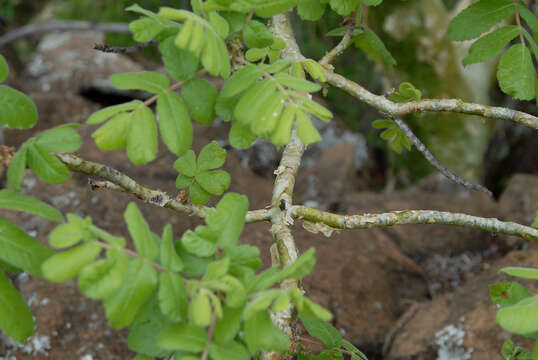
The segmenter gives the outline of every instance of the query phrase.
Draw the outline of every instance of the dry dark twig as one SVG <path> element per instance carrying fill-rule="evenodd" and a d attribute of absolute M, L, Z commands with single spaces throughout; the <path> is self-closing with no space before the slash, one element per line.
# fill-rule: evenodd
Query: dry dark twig
<path fill-rule="evenodd" d="M 128 54 L 137 52 L 144 48 L 154 45 L 157 45 L 157 42 L 155 40 L 151 40 L 151 41 L 138 44 L 133 46 L 125 47 L 116 46 L 112 46 L 105 44 L 95 44 L 93 49 L 107 53 Z"/>

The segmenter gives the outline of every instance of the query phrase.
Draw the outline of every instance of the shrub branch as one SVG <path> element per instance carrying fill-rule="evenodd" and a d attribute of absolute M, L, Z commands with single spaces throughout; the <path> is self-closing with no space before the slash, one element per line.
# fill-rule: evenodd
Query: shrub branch
<path fill-rule="evenodd" d="M 349 215 L 340 215 L 319 210 L 303 206 L 292 206 L 291 211 L 293 217 L 303 219 L 311 222 L 322 223 L 336 229 L 359 229 L 375 227 L 383 227 L 396 225 L 415 224 L 433 224 L 454 225 L 479 229 L 495 233 L 517 236 L 527 240 L 538 241 L 538 229 L 522 225 L 512 222 L 504 222 L 494 218 L 486 218 L 466 214 L 429 210 L 411 210 L 395 211 L 377 214 Z"/>

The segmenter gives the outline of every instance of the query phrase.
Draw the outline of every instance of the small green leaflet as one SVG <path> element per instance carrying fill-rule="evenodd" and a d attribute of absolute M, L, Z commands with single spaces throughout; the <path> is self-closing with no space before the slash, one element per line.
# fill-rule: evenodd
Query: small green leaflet
<path fill-rule="evenodd" d="M 265 24 L 256 20 L 251 20 L 243 29 L 243 38 L 248 46 L 251 48 L 264 48 L 270 46 L 273 42 L 273 36 Z"/>
<path fill-rule="evenodd" d="M 519 267 L 505 267 L 500 270 L 500 271 L 512 276 L 531 279 L 538 279 L 538 269 L 533 268 Z"/>
<path fill-rule="evenodd" d="M 217 205 L 215 210 L 208 213 L 206 218 L 206 222 L 211 229 L 218 235 L 217 245 L 221 248 L 224 249 L 236 247 L 239 236 L 242 232 L 249 204 L 248 199 L 246 196 L 233 193 L 227 193 L 222 198 Z"/>
<path fill-rule="evenodd" d="M 0 82 L 4 82 L 7 78 L 9 73 L 9 68 L 6 60 L 4 56 L 0 54 Z"/>
<path fill-rule="evenodd" d="M 27 129 L 33 127 L 37 121 L 37 108 L 30 98 L 21 92 L 4 85 L 0 85 L 0 107 L 2 110 L 0 113 L 0 125 L 5 125 L 10 128 L 17 129 Z"/>
<path fill-rule="evenodd" d="M 197 353 L 201 353 L 204 349 L 207 342 L 207 334 L 204 329 L 193 325 L 185 324 L 178 324 L 169 326 L 163 330 L 159 336 L 157 341 L 160 346 L 166 349 L 173 350 L 179 350 Z"/>
<path fill-rule="evenodd" d="M 129 264 L 129 257 L 120 250 L 114 249 L 107 249 L 107 258 L 89 264 L 82 268 L 79 274 L 78 283 L 79 287 L 85 296 L 94 299 L 105 299 L 111 297 L 121 286 L 125 278 Z"/>
<path fill-rule="evenodd" d="M 494 31 L 482 37 L 473 43 L 469 50 L 469 55 L 462 60 L 463 65 L 467 65 L 488 60 L 492 58 L 502 51 L 511 40 L 520 34 L 520 31 L 518 27 L 514 25 L 508 25 L 497 29 Z"/>
<path fill-rule="evenodd" d="M 133 114 L 134 113 L 122 112 L 115 116 L 104 125 L 100 127 L 90 135 L 94 138 L 96 144 L 100 150 L 105 151 L 116 150 L 124 148 L 127 146 L 127 132 L 129 121 Z"/>
<path fill-rule="evenodd" d="M 294 262 L 287 266 L 279 272 L 278 281 L 281 281 L 287 279 L 297 279 L 299 280 L 303 278 L 311 272 L 315 264 L 316 260 L 316 255 L 315 248 L 311 248 L 304 253 Z"/>
<path fill-rule="evenodd" d="M 57 210 L 51 206 L 33 197 L 28 196 L 8 190 L 0 190 L 0 208 L 22 211 L 40 216 L 49 220 L 59 222 L 63 220 L 62 214 Z"/>
<path fill-rule="evenodd" d="M 188 305 L 187 301 L 186 292 L 183 280 L 179 274 L 168 272 L 162 272 L 160 275 L 158 295 L 159 305 L 161 311 L 170 321 L 175 322 L 185 321 L 187 314 L 187 309 Z"/>
<path fill-rule="evenodd" d="M 244 330 L 246 343 L 251 354 L 255 354 L 259 351 L 265 350 L 270 351 L 284 351 L 288 349 L 290 345 L 290 340 L 282 330 L 275 326 L 273 324 L 267 311 L 259 311 L 254 314 L 248 319 L 246 321 Z"/>
<path fill-rule="evenodd" d="M 35 143 L 45 150 L 51 152 L 73 152 L 78 150 L 82 145 L 82 139 L 78 133 L 74 129 L 79 127 L 79 124 L 66 124 L 44 131 L 35 137 Z"/>
<path fill-rule="evenodd" d="M 180 81 L 193 77 L 198 69 L 198 59 L 192 52 L 179 48 L 175 44 L 175 36 L 172 36 L 160 43 L 159 48 L 163 63 L 167 71 L 175 80 Z"/>
<path fill-rule="evenodd" d="M 380 135 L 381 138 L 389 142 L 390 146 L 392 150 L 399 154 L 402 152 L 403 147 L 410 151 L 413 144 L 407 137 L 403 131 L 398 127 L 396 123 L 390 120 L 381 119 L 379 120 L 375 120 L 372 124 L 373 127 L 377 129 L 386 129 Z"/>
<path fill-rule="evenodd" d="M 182 89 L 182 96 L 193 119 L 200 124 L 207 125 L 211 124 L 215 118 L 215 105 L 218 92 L 213 85 L 207 81 L 199 78 L 195 78 L 187 82 Z"/>
<path fill-rule="evenodd" d="M 297 4 L 298 0 L 250 0 L 249 2 L 253 4 L 255 9 L 255 14 L 260 17 L 266 18 L 283 12 L 290 9 Z"/>
<path fill-rule="evenodd" d="M 27 158 L 27 147 L 23 144 L 19 150 L 15 154 L 8 169 L 7 179 L 9 184 L 14 191 L 19 191 L 22 180 L 23 179 L 26 166 Z"/>
<path fill-rule="evenodd" d="M 157 112 L 159 119 L 159 125 L 161 136 L 163 141 L 171 152 L 177 155 L 182 155 L 189 149 L 192 143 L 193 135 L 193 130 L 192 125 L 187 108 L 179 96 L 174 92 L 166 92 L 159 96 L 157 102 Z"/>
<path fill-rule="evenodd" d="M 321 320 L 314 315 L 309 311 L 304 311 L 299 314 L 299 317 L 304 327 L 309 334 L 314 337 L 322 341 L 324 345 L 328 348 L 339 348 L 343 343 L 343 339 L 339 331 L 330 324 L 325 321 Z"/>
<path fill-rule="evenodd" d="M 156 94 L 160 93 L 170 86 L 169 81 L 165 74 L 143 71 L 145 72 L 118 73 L 110 76 L 110 81 L 117 89 L 134 90 L 141 90 Z"/>
<path fill-rule="evenodd" d="M 230 98 L 235 96 L 241 93 L 247 89 L 254 84 L 257 79 L 263 75 L 263 70 L 259 67 L 255 65 L 247 65 L 233 74 L 224 84 L 222 88 L 219 96 L 226 98 Z"/>
<path fill-rule="evenodd" d="M 56 184 L 66 181 L 70 176 L 70 174 L 65 164 L 64 164 L 55 156 L 34 142 L 28 145 L 27 159 L 27 163 L 31 170 L 38 176 L 49 183 Z"/>
<path fill-rule="evenodd" d="M 13 266 L 21 269 L 33 275 L 42 276 L 41 265 L 49 257 L 54 254 L 53 251 L 43 245 L 38 241 L 28 235 L 13 224 L 0 216 L 0 259 Z"/>
<path fill-rule="evenodd" d="M 452 40 L 459 41 L 469 40 L 477 37 L 489 30 L 492 26 L 513 15 L 515 11 L 515 7 L 512 0 L 481 0 L 466 8 L 461 12 L 449 23 L 447 32 Z"/>
<path fill-rule="evenodd" d="M 330 5 L 332 9 L 340 15 L 345 16 L 349 15 L 350 13 L 356 9 L 359 4 L 359 0 L 330 0 Z"/>
<path fill-rule="evenodd" d="M 138 254 L 148 259 L 152 260 L 156 258 L 159 252 L 158 248 L 153 240 L 149 226 L 143 217 L 136 204 L 132 202 L 130 202 L 124 214 L 124 218 Z"/>
<path fill-rule="evenodd" d="M 151 161 L 154 160 L 158 149 L 157 128 L 153 113 L 147 106 L 142 106 L 135 111 L 129 121 L 127 128 L 127 154 L 130 160 L 135 164 L 146 164 Z"/>
<path fill-rule="evenodd" d="M 364 51 L 364 52 L 376 62 L 380 63 L 384 63 L 387 68 L 391 71 L 396 62 L 392 55 L 387 49 L 381 39 L 369 28 L 363 25 L 362 28 L 363 32 L 357 35 L 352 38 L 355 45 L 357 47 Z"/>
<path fill-rule="evenodd" d="M 421 100 L 422 95 L 421 91 L 415 88 L 414 85 L 408 82 L 404 82 L 400 84 L 398 91 L 395 91 L 390 94 L 389 99 L 396 102 L 402 102 L 417 101 L 417 102 Z"/>
<path fill-rule="evenodd" d="M 534 338 L 538 333 L 538 323 L 536 320 L 538 317 L 538 296 L 535 295 L 524 299 L 513 305 L 503 307 L 498 310 L 496 318 L 496 321 L 506 330 L 513 333 Z"/>
<path fill-rule="evenodd" d="M 154 19 L 148 17 L 144 17 L 133 21 L 129 23 L 129 29 L 133 35 L 133 39 L 138 42 L 147 42 L 151 40 L 160 33 L 164 30 L 164 26 Z"/>
<path fill-rule="evenodd" d="M 35 325 L 31 311 L 23 298 L 7 277 L 0 270 L 0 330 L 21 344 L 25 342 L 27 338 L 33 334 Z"/>
<path fill-rule="evenodd" d="M 172 228 L 170 224 L 167 224 L 163 231 L 162 239 L 160 247 L 160 262 L 162 266 L 168 270 L 173 272 L 177 272 L 182 270 L 184 266 L 180 257 L 176 252 L 174 244 Z"/>
<path fill-rule="evenodd" d="M 157 272 L 154 267 L 141 258 L 131 259 L 129 265 L 125 279 L 121 287 L 109 298 L 105 299 L 104 303 L 107 317 L 112 327 L 119 329 L 130 325 L 133 321 L 142 306 L 153 294 L 157 286 L 158 281 Z"/>
<path fill-rule="evenodd" d="M 501 307 L 513 305 L 524 299 L 529 297 L 533 295 L 522 285 L 516 282 L 503 282 L 491 285 L 490 286 L 490 296 L 493 303 L 498 305 Z"/>
<path fill-rule="evenodd" d="M 521 44 L 514 44 L 502 56 L 498 66 L 497 77 L 501 90 L 505 93 L 517 99 L 526 100 L 532 100 L 535 96 L 535 90 L 536 74 L 530 52 L 528 48 Z"/>
<path fill-rule="evenodd" d="M 231 341 L 231 342 L 219 344 L 217 343 L 212 343 L 209 349 L 209 353 L 212 359 L 219 360 L 247 360 L 251 359 L 251 357 L 245 346 L 235 341 Z"/>
<path fill-rule="evenodd" d="M 301 19 L 311 21 L 316 21 L 320 19 L 323 15 L 325 11 L 326 4 L 318 0 L 299 0 L 297 8 L 297 12 Z"/>
<path fill-rule="evenodd" d="M 129 111 L 134 110 L 141 106 L 143 103 L 139 100 L 134 100 L 129 102 L 121 104 L 110 106 L 100 110 L 92 114 L 87 120 L 87 124 L 97 124 L 105 121 L 120 113 Z"/>

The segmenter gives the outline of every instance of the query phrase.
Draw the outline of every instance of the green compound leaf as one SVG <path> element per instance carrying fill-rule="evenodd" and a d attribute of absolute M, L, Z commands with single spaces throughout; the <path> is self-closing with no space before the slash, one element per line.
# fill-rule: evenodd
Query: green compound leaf
<path fill-rule="evenodd" d="M 284 332 L 272 324 L 268 311 L 259 311 L 246 320 L 244 332 L 245 332 L 245 340 L 251 354 L 255 354 L 259 351 L 286 351 L 290 346 L 290 341 Z"/>
<path fill-rule="evenodd" d="M 270 46 L 273 42 L 273 35 L 264 23 L 256 20 L 251 20 L 243 29 L 243 37 L 248 47 L 253 48 L 264 48 Z"/>
<path fill-rule="evenodd" d="M 298 0 L 249 0 L 254 5 L 255 9 L 255 13 L 257 16 L 266 18 L 283 12 L 290 9 L 297 4 Z"/>
<path fill-rule="evenodd" d="M 35 276 L 42 276 L 41 265 L 49 257 L 54 254 L 50 249 L 46 247 L 36 240 L 28 235 L 13 224 L 0 216 L 0 259 L 10 265 L 23 270 Z"/>
<path fill-rule="evenodd" d="M 363 32 L 353 38 L 354 44 L 362 50 L 377 63 L 382 63 L 391 71 L 396 62 L 392 55 L 385 46 L 381 39 L 369 28 L 365 26 L 362 27 Z"/>
<path fill-rule="evenodd" d="M 127 146 L 127 133 L 129 121 L 134 114 L 131 112 L 123 112 L 116 115 L 110 120 L 95 131 L 91 135 L 99 149 L 103 151 L 118 150 Z"/>
<path fill-rule="evenodd" d="M 38 115 L 36 106 L 35 105 L 30 98 L 21 92 L 4 85 L 0 85 L 0 107 L 2 110 L 0 113 L 0 125 L 5 125 L 10 128 L 15 129 L 27 129 L 32 127 L 36 124 Z"/>
<path fill-rule="evenodd" d="M 170 84 L 166 75 L 160 73 L 143 71 L 144 72 L 135 72 L 114 74 L 109 77 L 111 82 L 117 89 L 132 90 L 141 90 L 157 94 L 162 92 L 168 88 Z"/>
<path fill-rule="evenodd" d="M 520 34 L 520 31 L 518 27 L 514 25 L 506 25 L 482 37 L 472 44 L 469 50 L 469 55 L 462 60 L 463 65 L 467 65 L 488 60 L 492 58 L 502 51 L 511 40 Z"/>
<path fill-rule="evenodd" d="M 492 26 L 513 15 L 515 11 L 514 3 L 510 0 L 481 0 L 471 5 L 458 14 L 449 24 L 447 31 L 450 38 L 455 41 L 460 41 L 469 40 L 477 37 L 489 30 Z"/>
<path fill-rule="evenodd" d="M 249 360 L 251 357 L 245 346 L 235 341 L 230 341 L 230 342 L 218 344 L 219 343 L 212 343 L 209 348 L 209 353 L 212 359 L 217 360 Z"/>
<path fill-rule="evenodd" d="M 189 112 L 195 121 L 204 125 L 208 125 L 212 123 L 215 118 L 215 105 L 218 92 L 213 85 L 207 81 L 202 79 L 197 78 L 192 80 L 191 80 L 184 85 L 182 89 L 182 95 L 189 110 Z"/>
<path fill-rule="evenodd" d="M 359 0 L 330 0 L 330 5 L 332 9 L 340 15 L 344 16 L 348 15 L 353 11 L 356 9 L 359 4 Z"/>
<path fill-rule="evenodd" d="M 390 95 L 389 99 L 396 102 L 420 101 L 422 97 L 421 91 L 415 88 L 414 85 L 408 82 L 402 82 L 399 87 L 399 91 L 395 91 Z"/>
<path fill-rule="evenodd" d="M 197 171 L 196 158 L 195 152 L 189 149 L 185 154 L 176 160 L 173 166 L 180 174 L 189 177 L 194 177 Z"/>
<path fill-rule="evenodd" d="M 181 271 L 184 266 L 181 259 L 176 252 L 174 245 L 172 229 L 171 225 L 167 224 L 163 231 L 162 239 L 160 249 L 160 262 L 163 267 L 170 271 L 174 272 Z"/>
<path fill-rule="evenodd" d="M 7 78 L 9 74 L 9 68 L 6 60 L 4 56 L 0 54 L 0 82 L 4 82 Z"/>
<path fill-rule="evenodd" d="M 28 165 L 33 172 L 48 183 L 57 184 L 65 181 L 71 176 L 65 164 L 60 161 L 57 157 L 51 154 L 37 144 L 34 143 L 28 146 L 27 161 Z"/>
<path fill-rule="evenodd" d="M 531 279 L 538 279 L 538 269 L 533 268 L 519 267 L 505 267 L 500 270 L 500 271 L 512 276 Z"/>
<path fill-rule="evenodd" d="M 255 65 L 247 65 L 232 75 L 225 83 L 222 88 L 220 93 L 220 97 L 227 98 L 233 97 L 241 93 L 245 90 L 252 86 L 257 79 L 263 75 L 263 70 Z"/>
<path fill-rule="evenodd" d="M 186 292 L 183 280 L 180 275 L 174 273 L 162 272 L 160 275 L 159 287 L 158 294 L 159 304 L 161 311 L 170 321 L 175 322 L 185 321 L 187 315 L 187 309 L 188 305 L 187 301 Z"/>
<path fill-rule="evenodd" d="M 80 126 L 77 124 L 66 124 L 45 131 L 39 134 L 36 138 L 35 143 L 45 150 L 51 152 L 73 152 L 78 150 L 82 145 L 82 140 L 79 134 L 73 129 Z"/>
<path fill-rule="evenodd" d="M 120 250 L 112 249 L 107 249 L 107 258 L 89 264 L 82 268 L 79 274 L 78 283 L 79 287 L 85 296 L 94 299 L 105 299 L 111 297 L 121 286 L 125 278 L 129 264 L 129 259 L 127 255 Z"/>
<path fill-rule="evenodd" d="M 240 234 L 241 234 L 244 224 L 249 205 L 248 199 L 246 196 L 233 193 L 228 193 L 222 197 L 216 207 L 216 210 L 208 213 L 206 218 L 206 222 L 211 229 L 218 235 L 217 242 L 220 248 L 224 249 L 235 248 Z"/>
<path fill-rule="evenodd" d="M 13 339 L 21 344 L 25 342 L 27 338 L 33 334 L 34 332 L 35 325 L 31 311 L 23 298 L 7 277 L 0 271 L 0 330 Z"/>
<path fill-rule="evenodd" d="M 139 107 L 143 104 L 140 100 L 134 100 L 129 102 L 125 103 L 104 108 L 92 114 L 87 120 L 87 124 L 97 124 L 105 121 L 111 118 L 120 113 L 129 111 L 134 110 Z"/>
<path fill-rule="evenodd" d="M 158 345 L 166 349 L 184 351 L 195 353 L 201 353 L 204 349 L 207 343 L 207 332 L 202 328 L 188 324 L 178 324 L 176 325 L 171 325 L 164 329 L 159 336 L 157 341 Z"/>
<path fill-rule="evenodd" d="M 137 253 L 144 257 L 152 260 L 156 258 L 159 252 L 159 251 L 153 240 L 149 226 L 143 217 L 136 204 L 132 202 L 128 205 L 124 215 L 124 219 L 127 224 L 129 233 L 134 243 Z"/>
<path fill-rule="evenodd" d="M 538 334 L 538 323 L 536 320 L 538 317 L 538 296 L 532 296 L 524 299 L 513 305 L 506 306 L 499 309 L 497 313 L 496 320 L 504 329 L 510 332 L 533 338 L 535 338 Z"/>
<path fill-rule="evenodd" d="M 57 209 L 33 197 L 24 195 L 6 189 L 0 191 L 0 208 L 22 211 L 36 215 L 49 220 L 59 222 L 63 221 L 63 216 Z"/>
<path fill-rule="evenodd" d="M 151 40 L 160 33 L 164 30 L 164 26 L 154 19 L 148 17 L 144 17 L 133 21 L 129 23 L 129 29 L 133 35 L 133 39 L 138 42 L 147 42 Z"/>
<path fill-rule="evenodd" d="M 154 117 L 153 113 L 147 106 L 142 106 L 135 111 L 129 121 L 127 131 L 127 154 L 131 162 L 138 165 L 147 163 L 155 159 L 158 148 L 157 126 Z"/>
<path fill-rule="evenodd" d="M 182 81 L 193 77 L 198 69 L 198 59 L 192 52 L 179 48 L 175 44 L 175 36 L 172 36 L 160 43 L 159 48 L 164 65 L 168 73 L 177 81 Z"/>
<path fill-rule="evenodd" d="M 226 152 L 216 141 L 212 141 L 212 142 L 206 145 L 200 152 L 198 159 L 198 170 L 202 171 L 214 169 L 221 167 L 224 163 L 226 158 Z"/>
<path fill-rule="evenodd" d="M 316 21 L 320 19 L 323 15 L 325 11 L 326 4 L 318 0 L 299 0 L 298 4 L 297 11 L 301 19 L 311 21 Z"/>
<path fill-rule="evenodd" d="M 231 146 L 237 149 L 245 149 L 251 146 L 254 141 L 255 141 L 257 137 L 251 130 L 249 125 L 245 125 L 238 122 L 239 121 L 233 121 L 231 129 L 229 135 L 229 139 Z"/>
<path fill-rule="evenodd" d="M 141 258 L 129 260 L 129 265 L 125 279 L 119 289 L 109 298 L 105 299 L 104 303 L 106 311 L 106 315 L 109 320 L 112 327 L 119 329 L 130 325 L 142 306 L 152 295 L 157 286 L 158 280 L 157 273 L 154 267 Z"/>
<path fill-rule="evenodd" d="M 372 124 L 373 128 L 380 129 L 386 128 L 387 129 L 380 134 L 381 138 L 389 142 L 389 144 L 392 150 L 399 154 L 401 153 L 404 146 L 407 150 L 411 150 L 412 142 L 408 139 L 406 135 L 397 125 L 397 124 L 390 120 L 381 119 L 379 120 L 375 120 Z M 409 97 L 404 96 L 399 93 L 395 97 L 390 99 L 400 99 L 404 102 L 408 101 Z M 393 93 L 391 96 L 395 94 Z"/>
<path fill-rule="evenodd" d="M 19 191 L 22 180 L 23 179 L 26 166 L 27 158 L 28 147 L 23 145 L 15 154 L 8 169 L 7 178 L 9 184 L 14 191 Z"/>
<path fill-rule="evenodd" d="M 182 155 L 189 149 L 192 144 L 193 134 L 193 130 L 192 125 L 187 108 L 179 96 L 174 92 L 166 92 L 157 99 L 157 112 L 159 119 L 159 124 L 161 136 L 163 141 L 171 152 L 177 155 Z"/>
<path fill-rule="evenodd" d="M 535 90 L 536 74 L 529 49 L 521 44 L 517 44 L 510 47 L 508 51 L 501 57 L 498 67 L 497 76 L 501 90 L 505 93 L 517 99 L 526 100 L 532 100 L 535 96 Z"/>
<path fill-rule="evenodd" d="M 501 306 L 501 307 L 506 306 L 513 305 L 524 299 L 533 295 L 522 285 L 518 283 L 514 282 L 503 282 L 491 285 L 490 286 L 490 296 L 493 302 L 494 303 Z"/>
<path fill-rule="evenodd" d="M 43 276 L 48 280 L 54 282 L 64 282 L 78 275 L 82 268 L 88 264 L 94 261 L 101 251 L 102 248 L 95 242 L 87 242 L 63 252 L 55 254 L 49 258 L 43 263 L 42 268 Z"/>
<path fill-rule="evenodd" d="M 198 174 L 195 177 L 196 182 L 206 191 L 211 194 L 218 195 L 222 195 L 226 189 L 230 186 L 231 180 L 230 175 L 226 171 L 222 170 L 215 170 L 213 171 L 205 171 Z"/>

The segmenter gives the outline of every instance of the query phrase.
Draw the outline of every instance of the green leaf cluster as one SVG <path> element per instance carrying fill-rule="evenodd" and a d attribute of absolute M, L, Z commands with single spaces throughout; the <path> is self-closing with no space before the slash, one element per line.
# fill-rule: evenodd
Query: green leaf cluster
<path fill-rule="evenodd" d="M 56 157 L 53 153 L 73 152 L 79 149 L 82 144 L 82 140 L 79 134 L 74 130 L 80 125 L 76 124 L 65 124 L 42 132 L 36 136 L 29 139 L 23 143 L 12 159 L 7 176 L 9 185 L 13 189 L 18 191 L 24 175 L 26 165 L 38 176 L 47 182 L 54 184 L 61 183 L 67 180 L 70 175 L 67 166 Z"/>
<path fill-rule="evenodd" d="M 229 186 L 231 181 L 230 175 L 225 170 L 213 170 L 220 167 L 224 164 L 226 157 L 226 152 L 216 141 L 212 141 L 201 150 L 197 159 L 194 151 L 189 150 L 174 163 L 174 167 L 179 173 L 176 182 L 176 187 L 180 189 L 188 187 L 190 199 L 195 204 L 205 204 L 209 199 L 211 194 L 218 195 L 222 195 Z"/>
<path fill-rule="evenodd" d="M 454 41 L 462 41 L 478 38 L 469 49 L 469 55 L 463 59 L 463 65 L 486 61 L 493 58 L 503 51 L 509 45 L 509 49 L 502 54 L 497 70 L 497 78 L 502 91 L 517 99 L 530 100 L 536 96 L 536 92 L 538 80 L 532 58 L 531 52 L 538 61 L 538 47 L 537 43 L 538 27 L 538 18 L 522 3 L 509 0 L 480 0 L 466 8 L 455 17 L 448 26 L 448 34 Z M 509 25 L 500 26 L 489 33 L 491 28 L 516 14 L 517 9 L 517 16 L 523 19 L 531 29 L 532 35 L 523 26 Z M 510 45 L 511 41 L 519 36 L 519 42 Z"/>
<path fill-rule="evenodd" d="M 261 262 L 258 249 L 248 245 L 237 245 L 248 208 L 247 197 L 233 193 L 227 193 L 214 209 L 207 210 L 205 224 L 183 234 L 179 241 L 174 242 L 172 228 L 168 224 L 160 237 L 153 233 L 135 203 L 130 203 L 123 215 L 136 250 L 127 250 L 125 239 L 114 236 L 93 225 L 90 218 L 83 219 L 73 214 L 68 214 L 67 221 L 58 226 L 50 233 L 49 241 L 52 246 L 63 251 L 48 257 L 42 266 L 43 276 L 50 281 L 63 282 L 78 276 L 78 285 L 86 296 L 103 301 L 110 324 L 117 329 L 129 327 L 128 347 L 143 357 L 164 357 L 175 354 L 186 358 L 199 356 L 207 348 L 210 359 L 249 359 L 262 351 L 286 351 L 290 345 L 289 337 L 271 322 L 270 312 L 286 310 L 293 304 L 301 315 L 308 314 L 312 320 L 319 319 L 326 321 L 331 318 L 331 314 L 307 298 L 297 289 L 271 289 L 274 284 L 287 279 L 301 279 L 312 271 L 315 261 L 315 250 L 311 249 L 298 258 L 296 262 L 282 269 L 275 266 L 257 274 Z M 218 150 L 213 145 L 204 152 L 202 164 L 217 164 Z M 208 336 L 209 326 L 214 336 Z"/>
<path fill-rule="evenodd" d="M 380 135 L 381 138 L 389 142 L 390 148 L 394 151 L 399 154 L 402 152 L 402 148 L 405 147 L 408 151 L 411 150 L 412 142 L 408 139 L 406 135 L 397 125 L 394 121 L 391 120 L 381 119 L 373 121 L 372 126 L 377 129 L 385 129 Z"/>
<path fill-rule="evenodd" d="M 32 100 L 28 96 L 17 90 L 5 85 L 0 85 L 0 107 L 3 111 L 0 111 L 0 126 L 6 126 L 13 129 L 27 129 L 32 127 L 36 124 L 38 116 L 36 107 Z M 4 56 L 0 54 L 0 83 L 5 81 L 7 79 L 9 72 L 9 68 L 6 60 Z"/>
<path fill-rule="evenodd" d="M 517 346 L 512 342 L 508 341 L 504 343 L 501 351 L 504 359 L 532 359 L 538 356 L 538 295 L 532 293 L 519 283 L 515 282 L 502 282 L 490 286 L 490 296 L 493 302 L 497 305 L 498 309 L 496 317 L 496 322 L 507 331 L 530 338 L 537 341 L 532 352 L 526 350 Z M 522 278 L 538 280 L 538 269 L 523 267 L 506 267 L 500 270 L 509 275 Z"/>
<path fill-rule="evenodd" d="M 297 7 L 297 12 L 301 18 L 301 19 L 311 21 L 317 21 L 321 19 L 325 12 L 328 3 L 332 10 L 342 16 L 348 16 L 354 11 L 361 11 L 360 5 L 371 6 L 376 6 L 382 3 L 383 0 L 299 0 Z"/>
<path fill-rule="evenodd" d="M 230 143 L 237 148 L 249 147 L 257 136 L 269 140 L 278 146 L 284 145 L 289 142 L 294 123 L 296 123 L 298 137 L 306 144 L 311 144 L 320 140 L 320 135 L 311 122 L 310 115 L 314 115 L 322 121 L 330 121 L 332 113 L 322 106 L 311 100 L 307 94 L 322 89 L 319 85 L 292 74 L 293 62 L 285 60 L 281 60 L 271 64 L 246 65 L 227 80 L 222 89 L 217 100 L 217 112 L 223 119 L 232 121 L 232 128 L 230 132 Z M 311 62 L 307 60 L 299 65 L 310 69 L 318 78 L 323 75 L 323 71 Z"/>

